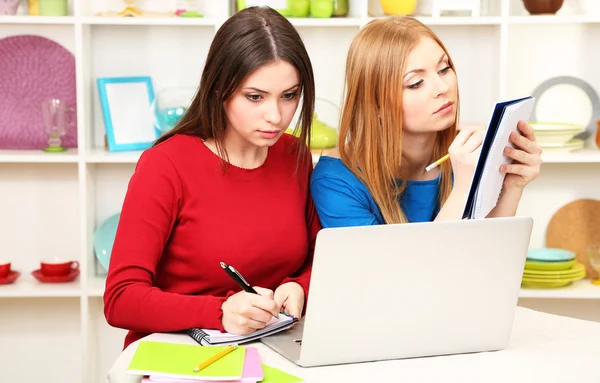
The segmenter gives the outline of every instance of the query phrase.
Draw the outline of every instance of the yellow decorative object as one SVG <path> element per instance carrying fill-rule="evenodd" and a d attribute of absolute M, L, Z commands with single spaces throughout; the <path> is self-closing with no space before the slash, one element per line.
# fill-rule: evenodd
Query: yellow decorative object
<path fill-rule="evenodd" d="M 323 122 L 319 120 L 317 114 L 315 113 L 312 120 L 312 132 L 310 141 L 309 146 L 310 149 L 326 149 L 333 148 L 337 146 L 337 142 L 338 136 L 336 128 L 329 126 Z M 286 133 L 294 135 L 294 130 L 295 129 L 291 127 L 286 130 Z M 298 136 L 299 131 L 295 135 Z"/>
<path fill-rule="evenodd" d="M 39 0 L 28 0 L 28 14 L 32 16 L 38 16 L 39 14 Z"/>
<path fill-rule="evenodd" d="M 417 4 L 417 0 L 380 0 L 381 5 L 385 13 L 389 15 L 408 15 L 412 14 L 415 10 Z"/>
<path fill-rule="evenodd" d="M 128 6 L 117 14 L 121 15 L 119 16 L 131 17 L 135 16 L 139 16 L 143 13 L 141 11 L 134 7 L 133 6 L 136 2 L 138 0 L 124 0 L 124 3 Z"/>

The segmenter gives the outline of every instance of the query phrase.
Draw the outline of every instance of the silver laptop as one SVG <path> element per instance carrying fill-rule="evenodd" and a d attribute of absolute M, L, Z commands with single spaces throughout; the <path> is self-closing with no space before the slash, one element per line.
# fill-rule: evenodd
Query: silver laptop
<path fill-rule="evenodd" d="M 295 363 L 303 367 L 417 357 L 500 350 L 506 347 L 509 341 L 533 224 L 531 217 L 510 217 L 503 218 L 324 229 L 318 232 L 306 316 L 292 329 L 262 339 L 263 343 Z"/>

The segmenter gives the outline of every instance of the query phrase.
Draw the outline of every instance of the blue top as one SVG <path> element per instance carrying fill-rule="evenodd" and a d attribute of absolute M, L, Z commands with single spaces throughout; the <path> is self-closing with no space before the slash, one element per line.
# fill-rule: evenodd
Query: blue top
<path fill-rule="evenodd" d="M 384 220 L 378 207 L 367 188 L 343 163 L 340 159 L 327 156 L 321 156 L 314 170 L 311 180 L 311 191 L 318 215 L 324 228 L 331 227 L 363 226 L 385 224 Z M 409 222 L 426 222 L 434 220 L 438 212 L 439 177 L 433 180 L 417 181 L 407 181 L 406 189 L 399 198 L 399 202 Z"/>

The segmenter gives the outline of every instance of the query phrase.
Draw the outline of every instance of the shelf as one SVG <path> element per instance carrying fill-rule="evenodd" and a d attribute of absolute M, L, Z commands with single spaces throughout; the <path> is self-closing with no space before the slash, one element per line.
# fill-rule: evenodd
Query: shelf
<path fill-rule="evenodd" d="M 591 148 L 586 148 L 570 152 L 562 153 L 558 153 L 546 152 L 542 154 L 542 159 L 543 163 L 600 163 L 600 150 Z"/>
<path fill-rule="evenodd" d="M 90 297 L 103 297 L 104 291 L 105 289 L 106 277 L 90 277 L 88 283 L 87 296 Z"/>
<path fill-rule="evenodd" d="M 35 24 L 58 25 L 71 25 L 75 24 L 75 18 L 72 16 L 55 17 L 49 16 L 34 16 L 22 15 L 24 16 L 17 15 L 13 16 L 12 15 L 8 16 L 0 16 L 0 24 Z"/>
<path fill-rule="evenodd" d="M 137 163 L 141 154 L 144 151 L 133 151 L 111 152 L 108 151 L 103 148 L 93 148 L 88 155 L 86 155 L 85 161 L 88 163 L 121 163 L 126 164 L 133 163 Z"/>
<path fill-rule="evenodd" d="M 536 16 L 511 16 L 507 19 L 509 24 L 521 25 L 542 24 L 581 24 L 600 23 L 600 16 L 576 15 L 567 16 L 545 15 L 538 15 Z"/>
<path fill-rule="evenodd" d="M 83 24 L 92 25 L 125 25 L 148 26 L 207 26 L 214 27 L 219 23 L 213 18 L 204 17 L 198 18 L 174 17 L 109 17 L 93 16 L 91 17 L 85 17 L 81 20 Z"/>
<path fill-rule="evenodd" d="M 563 288 L 549 289 L 535 289 L 522 287 L 520 291 L 519 297 L 522 298 L 559 299 L 596 299 L 600 300 L 600 286 L 592 285 L 589 279 L 574 282 L 572 285 Z M 87 295 L 90 297 L 102 297 L 104 292 L 105 282 L 106 281 L 105 277 L 91 277 L 88 283 L 88 290 Z"/>
<path fill-rule="evenodd" d="M 65 152 L 57 153 L 47 153 L 40 150 L 0 150 L 0 163 L 77 163 L 79 159 L 78 150 L 76 149 L 69 149 Z"/>
<path fill-rule="evenodd" d="M 104 25 L 173 26 L 219 26 L 223 20 L 211 17 L 191 18 L 169 16 L 159 17 L 116 17 L 90 16 L 84 17 L 66 16 L 60 17 L 48 16 L 10 15 L 8 16 L 0 16 L 0 24 L 65 25 L 73 25 L 80 22 L 85 25 Z M 483 16 L 479 17 L 459 16 L 454 17 L 450 16 L 435 17 L 427 16 L 414 16 L 426 25 L 499 25 L 505 22 L 514 25 L 545 24 L 600 24 L 600 16 L 580 15 L 561 16 L 553 15 L 540 15 L 538 16 L 511 16 L 507 17 L 495 16 Z M 369 22 L 375 19 L 384 18 L 388 16 L 362 18 L 358 17 L 307 18 L 287 18 L 294 26 L 303 27 L 346 27 L 353 26 L 360 27 L 364 21 Z"/>
<path fill-rule="evenodd" d="M 561 299 L 600 299 L 600 286 L 593 285 L 589 279 L 585 279 L 583 280 L 577 281 L 567 287 L 551 289 L 535 289 L 522 287 L 519 296 L 521 298 Z"/>
<path fill-rule="evenodd" d="M 436 17 L 419 16 L 414 17 L 423 23 L 423 24 L 428 25 L 456 25 L 458 26 L 463 25 L 500 25 L 503 19 L 500 17 L 485 16 L 481 17 L 448 17 Z M 386 18 L 386 15 L 381 17 L 370 17 L 366 20 L 369 22 L 373 20 L 378 19 Z"/>
<path fill-rule="evenodd" d="M 291 17 L 287 19 L 295 26 L 298 27 L 360 27 L 362 23 L 362 19 L 349 17 L 349 18 L 344 17 L 330 18 L 291 18 Z"/>
<path fill-rule="evenodd" d="M 80 297 L 81 295 L 80 275 L 74 282 L 60 283 L 42 283 L 36 280 L 30 273 L 22 271 L 18 279 L 11 284 L 4 285 L 0 285 L 0 298 L 35 298 Z"/>
<path fill-rule="evenodd" d="M 134 151 L 112 152 L 107 151 L 102 148 L 93 148 L 90 153 L 86 157 L 85 162 L 90 163 L 123 163 L 121 164 L 137 163 L 141 154 L 144 151 Z M 313 164 L 316 164 L 320 156 L 319 154 L 312 154 Z"/>

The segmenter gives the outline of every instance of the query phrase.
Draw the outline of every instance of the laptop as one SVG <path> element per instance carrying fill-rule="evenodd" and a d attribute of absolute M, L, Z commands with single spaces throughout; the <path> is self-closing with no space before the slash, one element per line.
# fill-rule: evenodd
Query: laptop
<path fill-rule="evenodd" d="M 310 288 L 305 317 L 291 329 L 260 339 L 263 343 L 296 364 L 304 367 L 502 350 L 508 346 L 533 224 L 531 217 L 500 218 L 321 229 L 317 237 Z"/>

